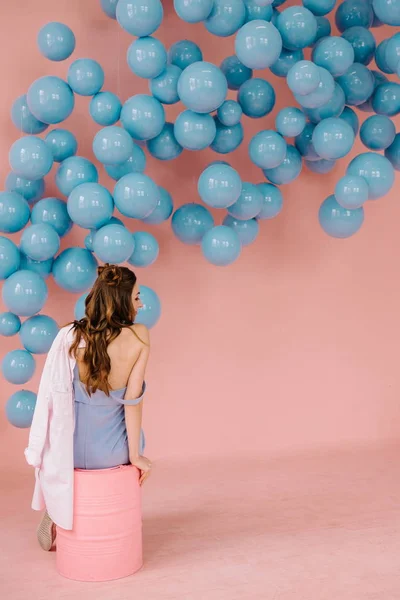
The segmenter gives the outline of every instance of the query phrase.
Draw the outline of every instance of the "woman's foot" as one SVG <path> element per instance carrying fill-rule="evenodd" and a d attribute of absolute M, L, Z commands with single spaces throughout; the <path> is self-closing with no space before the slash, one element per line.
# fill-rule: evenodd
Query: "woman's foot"
<path fill-rule="evenodd" d="M 46 510 L 37 529 L 37 537 L 39 544 L 44 551 L 50 551 L 52 547 L 56 537 L 56 527 Z"/>

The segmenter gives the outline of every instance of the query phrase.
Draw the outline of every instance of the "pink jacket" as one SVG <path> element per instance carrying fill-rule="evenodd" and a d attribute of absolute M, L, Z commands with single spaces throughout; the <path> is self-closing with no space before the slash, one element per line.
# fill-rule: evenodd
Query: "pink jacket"
<path fill-rule="evenodd" d="M 73 526 L 73 495 L 74 473 L 73 440 L 75 423 L 74 415 L 73 373 L 76 361 L 68 355 L 73 338 L 73 330 L 69 325 L 60 330 L 52 345 L 47 357 L 40 382 L 36 405 L 25 455 L 27 462 L 35 468 L 35 486 L 32 503 L 33 510 L 42 510 L 46 508 L 53 522 L 64 529 L 71 530 Z"/>

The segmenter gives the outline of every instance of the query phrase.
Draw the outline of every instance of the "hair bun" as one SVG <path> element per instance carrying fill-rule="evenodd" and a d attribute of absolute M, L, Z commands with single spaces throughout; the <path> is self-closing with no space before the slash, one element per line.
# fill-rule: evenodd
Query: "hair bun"
<path fill-rule="evenodd" d="M 121 283 L 122 277 L 122 272 L 121 268 L 116 265 L 109 265 L 107 262 L 105 265 L 98 268 L 98 274 L 105 283 L 111 287 L 116 287 Z"/>

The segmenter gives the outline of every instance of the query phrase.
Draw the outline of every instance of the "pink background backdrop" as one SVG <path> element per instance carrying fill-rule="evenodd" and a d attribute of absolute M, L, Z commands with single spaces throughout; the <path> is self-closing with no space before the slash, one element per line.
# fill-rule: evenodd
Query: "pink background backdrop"
<path fill-rule="evenodd" d="M 364 228 L 352 239 L 341 241 L 328 238 L 320 229 L 317 218 L 320 203 L 331 192 L 349 161 L 348 156 L 327 176 L 313 174 L 306 169 L 292 185 L 283 186 L 284 210 L 276 220 L 261 223 L 260 237 L 231 268 L 212 268 L 202 257 L 199 248 L 186 247 L 175 239 L 168 223 L 149 229 L 160 242 L 160 257 L 153 267 L 137 271 L 141 282 L 154 288 L 162 299 L 163 317 L 152 333 L 152 351 L 145 412 L 149 457 L 223 455 L 238 457 L 249 454 L 266 456 L 318 447 L 394 440 L 400 435 L 399 370 L 398 366 L 400 286 L 398 275 L 400 252 L 398 227 L 400 178 L 389 196 L 367 204 Z M 126 67 L 125 54 L 131 38 L 102 13 L 98 0 L 23 0 L 2 5 L 0 18 L 2 92 L 0 97 L 1 153 L 0 177 L 3 182 L 8 172 L 8 149 L 20 135 L 8 117 L 13 100 L 25 92 L 33 80 L 48 73 L 65 77 L 69 63 L 80 56 L 99 60 L 107 74 L 104 89 L 118 93 L 123 101 L 137 92 L 147 92 L 147 82 L 137 79 Z M 149 157 L 147 173 L 171 192 L 176 207 L 189 201 L 197 201 L 196 181 L 205 164 L 220 157 L 209 151 L 185 153 L 174 162 L 162 163 Z M 182 25 L 168 1 L 165 5 L 166 18 L 157 35 L 167 45 L 186 37 L 202 45 L 204 59 L 217 63 L 233 52 L 234 37 L 224 40 L 211 36 L 202 26 Z M 244 179 L 256 183 L 264 180 L 259 170 L 250 163 L 246 146 L 256 130 L 273 126 L 277 109 L 294 103 L 285 83 L 267 71 L 255 74 L 272 82 L 279 98 L 272 114 L 254 121 L 244 117 L 245 139 L 239 150 L 227 158 Z M 64 63 L 51 63 L 40 55 L 35 42 L 40 26 L 55 19 L 71 26 L 78 40 L 74 55 Z M 64 125 L 78 136 L 78 154 L 94 159 L 90 144 L 99 127 L 88 117 L 89 98 L 76 97 L 76 110 Z M 22 466 L 28 431 L 12 428 L 0 410 L 1 462 Z M 76 298 L 50 283 L 50 300 L 44 311 L 62 324 L 71 319 Z M 63 242 L 63 246 L 82 244 L 85 232 L 75 228 Z M 1 356 L 20 345 L 17 337 L 1 340 Z M 1 406 L 17 388 L 1 381 Z M 36 391 L 43 358 L 38 358 L 36 377 L 24 387 Z M 373 29 L 377 41 L 393 33 L 393 28 Z M 100 181 L 112 191 L 113 182 L 100 167 Z M 182 109 L 180 104 L 166 109 L 171 121 Z M 50 175 L 46 196 L 58 196 Z M 142 224 L 130 221 L 130 230 L 145 229 Z M 364 150 L 358 141 L 352 155 Z"/>

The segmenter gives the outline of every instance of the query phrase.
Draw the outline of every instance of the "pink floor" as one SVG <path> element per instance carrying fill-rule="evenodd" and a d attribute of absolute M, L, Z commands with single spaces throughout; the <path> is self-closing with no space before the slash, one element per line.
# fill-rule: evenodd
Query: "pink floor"
<path fill-rule="evenodd" d="M 144 492 L 144 523 L 145 567 L 137 575 L 123 580 L 100 584 L 83 584 L 62 579 L 55 573 L 55 552 L 46 554 L 37 547 L 34 532 L 37 515 L 28 509 L 33 474 L 28 470 L 14 474 L 2 472 L 0 562 L 0 597 L 9 600 L 75 599 L 94 600 L 254 600 L 398 600 L 400 596 L 400 447 L 360 448 L 265 460 L 252 457 L 236 460 L 209 458 L 189 463 L 159 462 Z"/>

